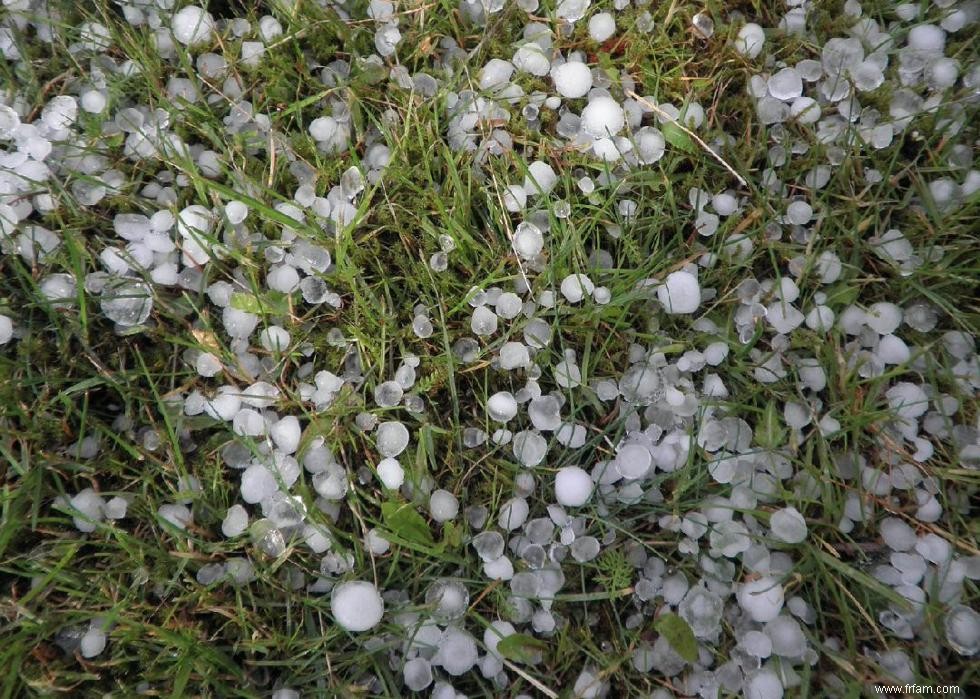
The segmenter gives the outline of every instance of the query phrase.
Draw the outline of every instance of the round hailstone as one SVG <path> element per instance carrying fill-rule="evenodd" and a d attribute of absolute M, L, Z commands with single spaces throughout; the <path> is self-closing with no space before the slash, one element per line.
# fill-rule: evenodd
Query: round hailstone
<path fill-rule="evenodd" d="M 560 291 L 569 303 L 579 303 L 586 295 L 591 295 L 595 288 L 593 283 L 589 277 L 583 274 L 570 274 L 563 279 L 560 286 Z"/>
<path fill-rule="evenodd" d="M 748 699 L 781 699 L 784 694 L 784 689 L 778 676 L 771 670 L 766 669 L 757 673 L 745 682 L 744 696 Z"/>
<path fill-rule="evenodd" d="M 545 456 L 548 448 L 547 442 L 539 433 L 528 431 L 521 431 L 514 435 L 512 442 L 512 451 L 518 462 L 525 466 L 530 468 L 536 466 L 541 463 Z"/>
<path fill-rule="evenodd" d="M 774 538 L 789 544 L 797 544 L 805 540 L 807 535 L 807 525 L 802 515 L 794 507 L 786 507 L 775 512 L 771 515 L 770 522 L 771 533 Z"/>
<path fill-rule="evenodd" d="M 928 397 L 920 386 L 907 382 L 899 382 L 887 390 L 885 395 L 890 407 L 898 417 L 905 419 L 914 419 L 919 417 L 928 410 Z"/>
<path fill-rule="evenodd" d="M 589 102 L 581 114 L 581 128 L 590 136 L 597 139 L 614 136 L 620 132 L 625 125 L 625 117 L 623 109 L 618 102 L 607 96 L 599 96 Z"/>
<path fill-rule="evenodd" d="M 213 16 L 200 7 L 191 5 L 182 9 L 174 15 L 172 23 L 173 34 L 177 41 L 186 46 L 193 46 L 205 43 L 209 39 L 215 28 Z"/>
<path fill-rule="evenodd" d="M 666 282 L 657 289 L 658 299 L 668 314 L 686 314 L 693 313 L 701 303 L 701 293 L 697 278 L 688 272 L 678 271 L 668 275 Z"/>
<path fill-rule="evenodd" d="M 379 424 L 376 433 L 376 444 L 379 452 L 386 457 L 395 457 L 402 453 L 409 443 L 409 434 L 408 430 L 401 422 L 395 421 L 390 421 Z"/>
<path fill-rule="evenodd" d="M 748 23 L 741 28 L 735 41 L 735 49 L 743 55 L 751 59 L 756 58 L 762 51 L 765 41 L 765 34 L 762 28 L 758 24 L 752 23 Z"/>
<path fill-rule="evenodd" d="M 950 609 L 944 621 L 946 637 L 949 644 L 958 654 L 966 656 L 972 656 L 980 653 L 980 615 L 974 610 L 964 605 L 956 605 Z"/>
<path fill-rule="evenodd" d="M 560 468 L 555 478 L 555 491 L 556 501 L 561 505 L 568 507 L 578 507 L 587 503 L 591 498 L 594 485 L 590 475 L 580 467 L 574 466 Z"/>
<path fill-rule="evenodd" d="M 525 260 L 536 256 L 543 250 L 543 236 L 541 230 L 533 224 L 525 222 L 521 222 L 517 227 L 514 234 L 513 243 L 514 249 L 518 256 Z"/>
<path fill-rule="evenodd" d="M 478 649 L 472 636 L 464 631 L 449 626 L 438 643 L 438 651 L 432 661 L 441 666 L 446 673 L 453 676 L 459 676 L 469 671 L 476 663 L 478 659 Z"/>
<path fill-rule="evenodd" d="M 652 461 L 651 451 L 640 444 L 627 444 L 620 449 L 614 462 L 617 470 L 624 478 L 633 480 L 645 477 L 649 471 Z"/>
<path fill-rule="evenodd" d="M 376 468 L 378 476 L 386 488 L 393 490 L 400 488 L 404 481 L 405 472 L 403 468 L 397 460 L 393 458 L 385 458 L 378 464 Z"/>
<path fill-rule="evenodd" d="M 13 326 L 12 321 L 7 315 L 0 314 L 0 346 L 7 343 L 13 338 Z"/>
<path fill-rule="evenodd" d="M 260 333 L 259 338 L 260 343 L 265 350 L 271 352 L 281 352 L 287 349 L 290 343 L 291 338 L 289 332 L 279 326 L 273 325 L 266 328 Z"/>
<path fill-rule="evenodd" d="M 769 94 L 774 98 L 786 102 L 791 101 L 801 96 L 803 92 L 802 78 L 799 72 L 794 68 L 787 67 L 781 70 L 772 75 L 767 82 Z"/>
<path fill-rule="evenodd" d="M 493 395 L 488 399 L 486 408 L 489 417 L 496 422 L 505 423 L 512 419 L 516 416 L 518 409 L 518 404 L 513 394 L 507 391 L 501 391 Z"/>
<path fill-rule="evenodd" d="M 510 531 L 515 530 L 523 526 L 527 519 L 529 512 L 529 505 L 525 499 L 515 497 L 505 503 L 501 508 L 498 518 L 498 525 L 503 529 Z"/>
<path fill-rule="evenodd" d="M 783 606 L 784 596 L 782 587 L 777 580 L 769 576 L 740 584 L 736 593 L 738 604 L 756 622 L 767 622 L 777 617 Z"/>
<path fill-rule="evenodd" d="M 371 583 L 364 581 L 351 581 L 339 584 L 333 589 L 331 599 L 331 611 L 337 624 L 348 631 L 355 632 L 365 631 L 377 625 L 382 619 L 384 608 L 384 602 L 376 587 Z"/>
<path fill-rule="evenodd" d="M 614 17 L 608 12 L 602 12 L 592 16 L 589 20 L 588 27 L 590 37 L 597 42 L 604 42 L 615 34 L 616 26 Z"/>
<path fill-rule="evenodd" d="M 444 522 L 452 520 L 457 516 L 459 509 L 459 503 L 456 497 L 451 493 L 443 489 L 432 491 L 429 502 L 430 513 L 433 519 L 438 522 Z"/>
<path fill-rule="evenodd" d="M 557 92 L 564 98 L 575 99 L 585 96 L 592 87 L 593 81 L 591 70 L 584 63 L 576 61 L 569 61 L 552 69 L 551 74 Z"/>
<path fill-rule="evenodd" d="M 101 301 L 101 309 L 108 319 L 123 327 L 132 327 L 144 323 L 148 318 L 153 306 L 152 290 L 149 285 L 142 281 L 136 280 L 124 280 L 106 287 L 102 294 Z"/>

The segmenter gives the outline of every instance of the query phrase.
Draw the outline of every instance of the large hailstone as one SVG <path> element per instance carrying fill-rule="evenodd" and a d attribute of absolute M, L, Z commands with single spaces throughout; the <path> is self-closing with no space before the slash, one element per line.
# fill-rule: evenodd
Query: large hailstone
<path fill-rule="evenodd" d="M 186 46 L 193 46 L 205 43 L 209 39 L 215 28 L 213 16 L 200 7 L 191 5 L 182 9 L 174 15 L 172 23 L 173 34 L 177 41 Z"/>
<path fill-rule="evenodd" d="M 384 608 L 384 602 L 376 587 L 371 583 L 364 581 L 351 581 L 342 583 L 334 587 L 331 598 L 331 612 L 338 625 L 348 631 L 359 632 L 367 630 L 377 625 L 382 619 Z"/>
<path fill-rule="evenodd" d="M 561 505 L 568 507 L 578 507 L 587 503 L 592 495 L 594 484 L 588 472 L 576 466 L 568 466 L 560 469 L 556 475 L 555 482 L 555 493 L 557 502 Z"/>
<path fill-rule="evenodd" d="M 737 51 L 749 58 L 756 58 L 761 52 L 765 42 L 765 34 L 762 28 L 758 24 L 752 23 L 748 23 L 741 28 L 738 34 L 734 44 Z"/>
<path fill-rule="evenodd" d="M 693 313 L 701 303 L 701 293 L 697 278 L 688 272 L 678 271 L 668 275 L 665 283 L 658 287 L 657 292 L 659 300 L 668 314 L 684 314 Z"/>
<path fill-rule="evenodd" d="M 592 87 L 593 81 L 590 69 L 583 63 L 576 61 L 570 61 L 552 69 L 551 75 L 558 93 L 563 97 L 573 99 L 580 98 L 586 95 Z"/>
<path fill-rule="evenodd" d="M 625 126 L 625 117 L 623 109 L 618 102 L 607 96 L 599 96 L 589 102 L 583 111 L 581 117 L 581 126 L 585 133 L 596 139 L 614 136 L 620 132 Z"/>

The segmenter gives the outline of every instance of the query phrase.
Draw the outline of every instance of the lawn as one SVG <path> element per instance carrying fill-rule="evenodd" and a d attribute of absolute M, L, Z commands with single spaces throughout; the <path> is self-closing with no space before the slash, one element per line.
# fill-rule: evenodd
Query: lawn
<path fill-rule="evenodd" d="M 978 4 L 972 0 L 857 0 L 402 2 L 11 0 L 0 11 L 0 662 L 0 696 L 461 697 L 875 696 L 882 685 L 980 687 L 978 324 Z"/>

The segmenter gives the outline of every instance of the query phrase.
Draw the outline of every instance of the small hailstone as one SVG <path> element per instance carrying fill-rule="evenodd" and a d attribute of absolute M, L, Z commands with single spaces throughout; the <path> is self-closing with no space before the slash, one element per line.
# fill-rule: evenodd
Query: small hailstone
<path fill-rule="evenodd" d="M 281 452 L 288 454 L 292 454 L 296 452 L 299 446 L 301 439 L 302 429 L 298 419 L 296 416 L 289 415 L 282 418 L 273 424 L 270 430 L 270 435 L 274 442 Z"/>
<path fill-rule="evenodd" d="M 376 443 L 378 451 L 385 457 L 396 457 L 403 452 L 408 445 L 410 437 L 408 430 L 401 422 L 395 421 L 383 422 L 377 427 L 376 434 Z"/>
<path fill-rule="evenodd" d="M 547 194 L 551 192 L 557 183 L 558 178 L 552 167 L 548 164 L 539 160 L 531 162 L 528 166 L 528 173 L 525 177 L 523 187 L 529 196 L 535 196 L 541 194 Z"/>
<path fill-rule="evenodd" d="M 697 278 L 688 272 L 678 271 L 668 275 L 665 283 L 657 288 L 658 299 L 668 314 L 688 314 L 696 311 L 701 302 L 701 292 Z"/>
<path fill-rule="evenodd" d="M 186 46 L 194 46 L 207 42 L 216 27 L 212 15 L 200 7 L 192 5 L 183 8 L 174 15 L 172 23 L 172 31 L 177 41 Z"/>
<path fill-rule="evenodd" d="M 560 286 L 561 293 L 569 303 L 577 303 L 583 300 L 586 295 L 591 295 L 595 288 L 593 283 L 589 277 L 583 274 L 570 274 L 563 279 Z"/>
<path fill-rule="evenodd" d="M 548 445 L 547 441 L 541 435 L 536 432 L 530 431 L 523 431 L 516 434 L 512 441 L 512 450 L 514 455 L 518 462 L 527 467 L 534 467 L 541 463 L 547 453 Z"/>
<path fill-rule="evenodd" d="M 438 644 L 438 650 L 432 661 L 441 666 L 446 673 L 453 676 L 459 676 L 469 671 L 476 663 L 478 659 L 478 651 L 474 639 L 469 633 L 454 627 L 448 627 L 444 633 Z"/>
<path fill-rule="evenodd" d="M 582 506 L 591 499 L 594 484 L 590 475 L 584 470 L 576 466 L 570 466 L 559 469 L 555 479 L 555 491 L 556 501 L 563 506 L 574 507 Z"/>
<path fill-rule="evenodd" d="M 506 391 L 502 391 L 490 396 L 487 402 L 487 412 L 489 417 L 496 422 L 505 423 L 512 419 L 516 416 L 518 409 L 517 402 L 512 393 Z"/>
<path fill-rule="evenodd" d="M 527 519 L 529 512 L 529 505 L 525 499 L 516 497 L 507 501 L 501 508 L 498 518 L 498 525 L 503 529 L 509 531 L 515 530 L 523 526 Z"/>
<path fill-rule="evenodd" d="M 502 196 L 504 207 L 511 212 L 518 212 L 523 210 L 527 203 L 527 193 L 521 185 L 515 184 L 507 186 Z"/>
<path fill-rule="evenodd" d="M 590 136 L 597 139 L 614 136 L 620 132 L 625 125 L 625 114 L 620 104 L 610 97 L 606 96 L 599 96 L 589 102 L 583 111 L 581 117 L 581 128 Z"/>
<path fill-rule="evenodd" d="M 543 247 L 543 236 L 541 230 L 533 224 L 526 222 L 521 222 L 517 227 L 514 234 L 513 243 L 514 249 L 518 256 L 524 259 L 529 259 L 534 257 L 542 251 Z"/>
<path fill-rule="evenodd" d="M 12 320 L 7 316 L 0 313 L 0 345 L 6 344 L 13 338 L 13 327 Z"/>
<path fill-rule="evenodd" d="M 917 541 L 914 530 L 905 522 L 897 518 L 890 517 L 883 520 L 879 526 L 879 530 L 883 540 L 888 547 L 895 551 L 906 551 L 912 548 Z"/>
<path fill-rule="evenodd" d="M 778 676 L 771 669 L 764 669 L 747 678 L 745 683 L 743 696 L 747 699 L 782 699 L 784 692 L 782 684 Z"/>
<path fill-rule="evenodd" d="M 106 635 L 102 629 L 97 627 L 92 627 L 83 636 L 80 643 L 79 651 L 83 657 L 88 659 L 93 658 L 101 654 L 105 648 L 107 641 Z"/>
<path fill-rule="evenodd" d="M 802 79 L 798 71 L 794 68 L 788 67 L 778 71 L 771 76 L 767 82 L 769 94 L 776 99 L 787 102 L 791 101 L 801 96 L 803 91 Z"/>
<path fill-rule="evenodd" d="M 437 522 L 444 522 L 452 520 L 457 516 L 459 509 L 459 503 L 456 497 L 448 491 L 441 489 L 432 492 L 429 502 L 429 508 L 432 518 Z"/>
<path fill-rule="evenodd" d="M 807 525 L 802 515 L 794 507 L 787 507 L 772 513 L 770 520 L 770 527 L 773 537 L 785 543 L 794 544 L 800 543 L 806 539 L 807 533 Z"/>
<path fill-rule="evenodd" d="M 272 352 L 281 352 L 287 349 L 291 340 L 289 332 L 279 326 L 273 325 L 262 330 L 259 336 L 260 343 L 265 350 Z"/>
<path fill-rule="evenodd" d="M 413 692 L 420 692 L 430 686 L 433 680 L 433 675 L 430 661 L 422 657 L 416 657 L 406 662 L 402 671 L 406 688 Z"/>
<path fill-rule="evenodd" d="M 569 61 L 552 69 L 551 76 L 554 82 L 556 91 L 564 98 L 575 99 L 585 96 L 592 87 L 593 81 L 591 72 L 586 64 L 576 61 Z"/>
<path fill-rule="evenodd" d="M 186 529 L 186 527 L 192 520 L 191 512 L 187 506 L 175 504 L 163 504 L 158 509 L 158 516 L 176 528 L 182 530 Z"/>
<path fill-rule="evenodd" d="M 736 50 L 743 55 L 751 59 L 756 58 L 762 51 L 765 41 L 765 34 L 762 28 L 758 24 L 752 23 L 748 23 L 739 30 L 735 43 Z"/>
<path fill-rule="evenodd" d="M 395 490 L 401 487 L 404 481 L 405 473 L 403 468 L 397 460 L 393 458 L 385 458 L 378 464 L 376 469 L 379 478 L 385 487 L 391 490 Z"/>
<path fill-rule="evenodd" d="M 756 622 L 768 622 L 775 618 L 783 607 L 784 595 L 782 587 L 777 580 L 771 577 L 764 577 L 738 585 L 736 595 L 739 606 Z"/>
<path fill-rule="evenodd" d="M 216 375 L 221 371 L 223 367 L 219 358 L 208 352 L 202 352 L 197 357 L 195 361 L 195 368 L 198 374 L 203 377 L 212 377 Z"/>
<path fill-rule="evenodd" d="M 898 417 L 905 419 L 914 419 L 919 417 L 928 410 L 928 397 L 921 387 L 909 382 L 899 382 L 887 390 L 885 395 L 890 407 Z"/>
<path fill-rule="evenodd" d="M 384 602 L 375 585 L 365 581 L 351 581 L 341 583 L 333 589 L 331 597 L 331 612 L 337 624 L 347 631 L 356 632 L 364 631 L 374 627 L 381 621 L 384 609 Z"/>
<path fill-rule="evenodd" d="M 607 12 L 601 12 L 590 17 L 588 24 L 588 28 L 590 36 L 596 42 L 604 42 L 615 34 L 616 28 L 614 16 Z"/>
<path fill-rule="evenodd" d="M 228 509 L 222 524 L 222 532 L 226 537 L 231 538 L 238 536 L 246 530 L 248 526 L 248 514 L 244 507 L 239 504 L 235 504 Z"/>
<path fill-rule="evenodd" d="M 947 612 L 944 622 L 947 642 L 958 654 L 969 657 L 980 653 L 980 614 L 966 605 L 955 605 Z"/>
<path fill-rule="evenodd" d="M 471 329 L 473 333 L 479 336 L 487 336 L 496 332 L 498 325 L 498 317 L 491 309 L 481 305 L 474 309 L 471 319 Z"/>

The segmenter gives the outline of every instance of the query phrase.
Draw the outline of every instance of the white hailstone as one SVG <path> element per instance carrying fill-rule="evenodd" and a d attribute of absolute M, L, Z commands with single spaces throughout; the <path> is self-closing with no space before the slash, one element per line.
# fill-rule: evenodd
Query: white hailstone
<path fill-rule="evenodd" d="M 898 365 L 909 361 L 911 355 L 911 351 L 906 343 L 900 338 L 894 335 L 889 334 L 883 336 L 879 342 L 877 350 L 877 355 L 885 364 L 892 365 Z"/>
<path fill-rule="evenodd" d="M 533 224 L 526 222 L 521 222 L 517 227 L 514 234 L 513 243 L 514 249 L 518 256 L 524 259 L 529 259 L 535 257 L 542 251 L 544 242 L 541 230 Z"/>
<path fill-rule="evenodd" d="M 516 184 L 512 184 L 507 186 L 502 196 L 504 207 L 510 212 L 515 213 L 521 211 L 525 208 L 527 201 L 527 194 L 524 188 L 520 185 Z"/>
<path fill-rule="evenodd" d="M 532 42 L 528 42 L 519 47 L 512 58 L 512 63 L 518 71 L 526 72 L 532 75 L 540 77 L 547 75 L 551 67 L 551 63 L 544 51 L 537 43 Z"/>
<path fill-rule="evenodd" d="M 570 22 L 575 22 L 584 17 L 588 9 L 591 4 L 591 0 L 560 0 L 556 7 L 556 16 L 560 19 Z"/>
<path fill-rule="evenodd" d="M 13 326 L 11 318 L 0 313 L 0 345 L 6 344 L 13 338 Z"/>
<path fill-rule="evenodd" d="M 471 319 L 471 329 L 473 333 L 479 336 L 488 336 L 496 332 L 498 325 L 498 316 L 489 308 L 481 305 L 476 307 L 473 312 Z"/>
<path fill-rule="evenodd" d="M 641 444 L 628 444 L 621 447 L 614 460 L 615 468 L 624 478 L 633 480 L 645 477 L 649 472 L 652 462 L 652 455 L 649 449 Z"/>
<path fill-rule="evenodd" d="M 231 538 L 236 537 L 245 531 L 248 526 L 248 514 L 244 507 L 239 504 L 235 504 L 228 509 L 222 523 L 222 532 L 226 538 Z"/>
<path fill-rule="evenodd" d="M 609 12 L 602 12 L 594 15 L 589 19 L 588 26 L 590 37 L 597 42 L 604 42 L 615 34 L 616 26 L 614 17 Z"/>
<path fill-rule="evenodd" d="M 187 506 L 178 504 L 164 504 L 159 507 L 157 513 L 159 517 L 179 530 L 184 530 L 192 520 L 191 511 Z"/>
<path fill-rule="evenodd" d="M 766 320 L 778 333 L 783 334 L 789 333 L 803 323 L 805 319 L 804 315 L 791 304 L 777 299 L 766 308 Z"/>
<path fill-rule="evenodd" d="M 496 422 L 505 423 L 517 416 L 518 404 L 513 394 L 507 391 L 503 391 L 494 394 L 488 399 L 486 407 L 489 418 Z"/>
<path fill-rule="evenodd" d="M 438 650 L 433 659 L 433 663 L 440 665 L 447 674 L 454 676 L 459 676 L 469 671 L 476 663 L 478 659 L 478 649 L 472 636 L 463 630 L 453 627 L 448 627 L 438 642 Z"/>
<path fill-rule="evenodd" d="M 964 605 L 955 605 L 950 609 L 945 618 L 944 623 L 947 641 L 952 648 L 959 654 L 965 656 L 973 656 L 980 653 L 980 613 Z"/>
<path fill-rule="evenodd" d="M 807 533 L 807 525 L 802 515 L 794 507 L 788 507 L 775 511 L 771 516 L 769 525 L 773 537 L 785 543 L 794 544 L 800 543 L 806 539 Z"/>
<path fill-rule="evenodd" d="M 430 496 L 429 505 L 430 514 L 435 522 L 446 522 L 455 519 L 459 510 L 459 503 L 457 498 L 447 490 L 439 489 L 432 492 Z"/>
<path fill-rule="evenodd" d="M 283 34 L 283 30 L 281 23 L 274 17 L 267 15 L 259 19 L 258 28 L 258 34 L 262 41 L 269 43 Z"/>
<path fill-rule="evenodd" d="M 507 61 L 496 58 L 492 58 L 481 70 L 479 76 L 479 86 L 483 90 L 505 85 L 510 81 L 515 69 L 513 64 Z"/>
<path fill-rule="evenodd" d="M 767 87 L 770 95 L 775 99 L 787 102 L 794 100 L 802 96 L 803 88 L 802 78 L 799 72 L 794 68 L 788 67 L 780 70 L 773 74 L 767 81 Z"/>
<path fill-rule="evenodd" d="M 883 540 L 888 547 L 895 551 L 906 551 L 914 547 L 917 541 L 915 531 L 906 523 L 902 520 L 894 517 L 890 517 L 883 520 L 879 526 L 879 530 Z"/>
<path fill-rule="evenodd" d="M 222 310 L 222 320 L 224 328 L 230 337 L 235 338 L 245 338 L 249 337 L 256 327 L 260 318 L 256 315 L 227 306 Z"/>
<path fill-rule="evenodd" d="M 729 192 L 721 192 L 713 196 L 711 202 L 712 207 L 718 215 L 727 217 L 737 212 L 738 202 L 735 196 Z"/>
<path fill-rule="evenodd" d="M 530 354 L 527 346 L 519 342 L 507 342 L 501 348 L 499 354 L 499 364 L 500 368 L 506 371 L 511 371 L 516 369 L 529 367 L 531 364 Z"/>
<path fill-rule="evenodd" d="M 78 105 L 77 101 L 74 97 L 66 95 L 61 95 L 52 98 L 44 107 L 41 114 L 41 119 L 43 123 L 51 129 L 60 130 L 65 129 L 74 124 L 77 118 L 78 110 Z"/>
<path fill-rule="evenodd" d="M 738 585 L 736 596 L 739 606 L 756 622 L 768 622 L 777 617 L 783 606 L 784 600 L 783 588 L 775 578 L 769 577 L 764 577 Z"/>
<path fill-rule="evenodd" d="M 528 166 L 528 173 L 525 177 L 523 187 L 529 196 L 535 196 L 541 194 L 547 194 L 552 191 L 557 183 L 558 178 L 552 167 L 548 164 L 542 161 L 533 161 Z"/>
<path fill-rule="evenodd" d="M 91 114 L 101 114 L 104 110 L 107 104 L 107 97 L 102 91 L 94 89 L 89 89 L 82 92 L 80 99 L 80 104 L 83 110 Z"/>
<path fill-rule="evenodd" d="M 266 283 L 271 290 L 277 291 L 282 293 L 289 294 L 299 288 L 300 281 L 300 277 L 296 269 L 290 265 L 284 264 L 280 264 L 272 267 L 267 274 L 266 279 Z"/>
<path fill-rule="evenodd" d="M 701 302 L 701 293 L 697 277 L 689 272 L 679 271 L 668 275 L 665 282 L 657 288 L 658 299 L 666 312 L 670 314 L 690 314 L 696 311 Z"/>
<path fill-rule="evenodd" d="M 606 96 L 598 96 L 590 101 L 581 114 L 581 127 L 586 134 L 596 139 L 614 136 L 620 132 L 625 125 L 625 114 L 620 104 L 610 97 Z"/>
<path fill-rule="evenodd" d="M 278 485 L 275 475 L 265 466 L 261 464 L 252 464 L 242 473 L 240 491 L 243 499 L 246 503 L 253 504 L 261 502 L 278 491 Z"/>
<path fill-rule="evenodd" d="M 501 318 L 509 320 L 517 317 L 523 309 L 523 303 L 520 297 L 516 294 L 512 292 L 505 292 L 500 294 L 496 301 L 495 308 L 496 314 Z"/>
<path fill-rule="evenodd" d="M 208 41 L 215 28 L 215 23 L 212 15 L 200 7 L 191 5 L 180 10 L 173 16 L 172 25 L 173 34 L 177 41 L 186 46 L 195 46 Z"/>
<path fill-rule="evenodd" d="M 240 48 L 240 60 L 243 65 L 250 68 L 255 68 L 260 64 L 261 59 L 265 52 L 265 47 L 263 43 L 259 41 L 243 41 Z"/>
<path fill-rule="evenodd" d="M 797 200 L 790 203 L 786 212 L 786 220 L 791 224 L 803 226 L 810 222 L 813 212 L 812 206 L 805 201 Z"/>
<path fill-rule="evenodd" d="M 748 58 L 753 59 L 757 57 L 762 51 L 765 41 L 765 34 L 762 28 L 758 24 L 752 23 L 746 23 L 739 31 L 734 44 L 737 51 Z"/>
<path fill-rule="evenodd" d="M 396 457 L 403 452 L 408 445 L 410 437 L 409 432 L 403 423 L 396 421 L 389 421 L 379 424 L 376 430 L 376 445 L 379 452 L 382 456 L 392 458 Z"/>
<path fill-rule="evenodd" d="M 285 416 L 274 423 L 270 429 L 270 436 L 279 450 L 287 454 L 293 454 L 298 449 L 301 438 L 302 431 L 300 423 L 297 417 L 293 416 Z"/>
<path fill-rule="evenodd" d="M 403 667 L 403 677 L 406 687 L 413 692 L 420 692 L 430 686 L 433 680 L 433 675 L 430 661 L 422 657 L 417 657 L 407 661 Z"/>
<path fill-rule="evenodd" d="M 591 670 L 585 669 L 578 675 L 572 689 L 572 696 L 576 699 L 598 699 L 606 694 L 607 687 L 605 682 Z"/>
<path fill-rule="evenodd" d="M 922 24 L 914 27 L 910 30 L 907 39 L 909 48 L 926 54 L 939 55 L 943 53 L 945 46 L 946 36 L 942 29 L 930 24 Z"/>
<path fill-rule="evenodd" d="M 341 583 L 333 588 L 331 596 L 331 612 L 337 624 L 347 631 L 354 632 L 365 631 L 374 627 L 381 621 L 384 610 L 384 602 L 375 585 L 365 581 L 351 581 Z"/>
<path fill-rule="evenodd" d="M 866 310 L 865 322 L 868 326 L 880 334 L 885 335 L 893 333 L 901 323 L 903 313 L 901 308 L 893 303 L 882 302 L 873 304 Z"/>
<path fill-rule="evenodd" d="M 589 277 L 583 274 L 570 274 L 563 279 L 560 286 L 560 290 L 562 294 L 569 303 L 579 303 L 586 295 L 591 295 L 595 288 L 594 284 Z"/>
<path fill-rule="evenodd" d="M 102 629 L 97 627 L 92 627 L 82 637 L 80 642 L 79 651 L 84 658 L 93 658 L 102 653 L 105 648 L 107 641 L 106 635 Z"/>
<path fill-rule="evenodd" d="M 813 98 L 803 96 L 794 100 L 790 106 L 790 117 L 801 124 L 812 124 L 818 122 L 822 114 L 820 106 Z"/>
<path fill-rule="evenodd" d="M 591 70 L 584 63 L 577 61 L 569 61 L 561 65 L 554 67 L 551 72 L 551 76 L 554 82 L 556 91 L 563 97 L 573 99 L 584 97 L 592 87 L 593 81 Z"/>
<path fill-rule="evenodd" d="M 588 472 L 577 466 L 567 466 L 558 470 L 555 479 L 555 491 L 556 501 L 561 505 L 568 507 L 578 507 L 587 503 L 591 498 L 594 486 L 592 479 Z"/>
<path fill-rule="evenodd" d="M 643 164 L 654 164 L 662 158 L 666 147 L 666 142 L 662 133 L 656 128 L 646 126 L 641 128 L 635 133 L 636 151 L 639 162 Z"/>
<path fill-rule="evenodd" d="M 826 331 L 832 329 L 835 318 L 835 313 L 827 306 L 821 305 L 813 308 L 806 316 L 805 323 L 809 329 L 819 331 Z"/>
<path fill-rule="evenodd" d="M 547 452 L 548 446 L 547 442 L 541 435 L 536 432 L 528 431 L 521 431 L 514 435 L 511 445 L 513 453 L 518 462 L 527 467 L 534 467 L 541 463 Z"/>
<path fill-rule="evenodd" d="M 524 498 L 515 497 L 507 501 L 501 508 L 498 518 L 498 524 L 503 530 L 512 531 L 518 529 L 523 526 L 527 519 L 529 512 L 529 506 L 527 502 Z"/>
<path fill-rule="evenodd" d="M 890 408 L 902 419 L 914 419 L 919 417 L 928 410 L 928 396 L 920 386 L 909 382 L 899 382 L 887 390 L 885 395 Z"/>
<path fill-rule="evenodd" d="M 385 488 L 392 490 L 400 488 L 404 481 L 405 473 L 403 468 L 397 460 L 393 458 L 385 458 L 376 467 L 377 473 Z"/>
<path fill-rule="evenodd" d="M 778 676 L 772 670 L 764 669 L 751 676 L 745 683 L 744 688 L 744 695 L 745 699 L 781 699 L 785 693 L 781 682 Z"/>
<path fill-rule="evenodd" d="M 228 218 L 228 222 L 235 226 L 244 221 L 248 214 L 248 207 L 245 203 L 241 202 L 236 199 L 225 204 L 225 214 Z"/>
<path fill-rule="evenodd" d="M 149 318 L 153 305 L 152 288 L 147 283 L 137 280 L 122 280 L 104 288 L 100 302 L 101 309 L 108 319 L 124 327 L 132 327 L 142 324 Z"/>
<path fill-rule="evenodd" d="M 279 326 L 273 325 L 262 330 L 259 336 L 260 343 L 265 350 L 272 352 L 282 352 L 288 348 L 291 338 L 289 332 Z"/>
<path fill-rule="evenodd" d="M 202 352 L 197 357 L 195 361 L 195 368 L 198 374 L 203 377 L 212 377 L 218 374 L 223 368 L 220 359 L 213 354 L 208 352 Z"/>

